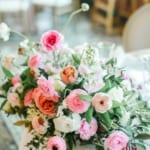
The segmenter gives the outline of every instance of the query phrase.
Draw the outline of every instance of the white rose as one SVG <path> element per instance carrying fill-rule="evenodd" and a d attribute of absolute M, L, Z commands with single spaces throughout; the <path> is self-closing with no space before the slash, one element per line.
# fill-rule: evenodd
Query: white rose
<path fill-rule="evenodd" d="M 122 89 L 118 87 L 115 87 L 111 89 L 108 93 L 108 94 L 112 100 L 114 100 L 120 102 L 123 100 L 123 96 L 124 94 Z"/>
<path fill-rule="evenodd" d="M 4 23 L 0 23 L 0 39 L 1 37 L 4 41 L 8 41 L 9 40 L 10 32 L 10 28 L 7 26 L 8 25 Z"/>
<path fill-rule="evenodd" d="M 53 122 L 54 120 L 55 129 L 58 131 L 66 133 L 72 132 L 78 130 L 80 127 L 80 123 L 81 119 L 79 115 L 77 113 L 76 115 L 72 115 L 72 118 L 65 116 L 61 116 L 57 118 L 54 119 Z"/>
<path fill-rule="evenodd" d="M 65 87 L 65 85 L 62 81 L 58 80 L 54 80 L 53 86 L 54 85 L 56 91 L 62 91 Z"/>
<path fill-rule="evenodd" d="M 25 40 L 20 42 L 20 47 L 22 48 L 29 49 L 30 48 L 29 45 L 29 41 L 30 40 L 26 39 Z"/>

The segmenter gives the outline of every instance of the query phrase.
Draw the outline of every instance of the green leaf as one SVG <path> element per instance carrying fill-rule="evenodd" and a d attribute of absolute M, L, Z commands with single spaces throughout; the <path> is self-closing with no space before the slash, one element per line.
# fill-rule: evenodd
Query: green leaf
<path fill-rule="evenodd" d="M 111 121 L 110 114 L 107 112 L 104 113 L 99 115 L 101 115 L 101 118 L 105 125 L 109 128 L 110 128 L 112 124 L 112 119 Z"/>
<path fill-rule="evenodd" d="M 87 101 L 91 102 L 92 98 L 90 95 L 87 95 L 79 94 L 78 97 L 83 100 L 86 101 Z"/>
<path fill-rule="evenodd" d="M 5 100 L 5 102 L 4 100 L 0 106 L 0 111 L 2 109 L 5 104 L 6 104 L 7 100 Z"/>
<path fill-rule="evenodd" d="M 88 123 L 90 123 L 92 119 L 94 110 L 93 107 L 90 107 L 86 113 L 85 112 L 85 117 Z"/>
<path fill-rule="evenodd" d="M 147 140 L 145 139 L 150 139 L 150 134 L 148 133 L 144 133 L 146 134 L 139 134 L 134 138 L 138 139 Z"/>
<path fill-rule="evenodd" d="M 113 100 L 113 108 L 120 107 L 122 105 L 117 101 Z"/>
<path fill-rule="evenodd" d="M 10 79 L 14 76 L 13 75 L 9 70 L 2 66 L 2 68 L 3 72 L 8 79 Z"/>
<path fill-rule="evenodd" d="M 80 64 L 80 59 L 76 56 L 78 55 L 72 54 L 72 57 L 75 63 L 78 65 Z"/>
<path fill-rule="evenodd" d="M 23 126 L 23 125 L 27 127 L 30 123 L 29 121 L 24 120 L 20 120 L 16 122 L 15 121 L 14 125 L 19 126 Z"/>

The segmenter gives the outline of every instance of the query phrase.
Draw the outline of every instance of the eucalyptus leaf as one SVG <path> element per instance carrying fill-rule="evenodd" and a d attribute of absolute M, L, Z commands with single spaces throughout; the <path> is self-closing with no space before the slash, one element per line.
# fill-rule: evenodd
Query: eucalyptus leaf
<path fill-rule="evenodd" d="M 134 138 L 138 139 L 147 140 L 145 139 L 150 139 L 150 133 L 147 133 L 143 134 L 139 134 Z"/>

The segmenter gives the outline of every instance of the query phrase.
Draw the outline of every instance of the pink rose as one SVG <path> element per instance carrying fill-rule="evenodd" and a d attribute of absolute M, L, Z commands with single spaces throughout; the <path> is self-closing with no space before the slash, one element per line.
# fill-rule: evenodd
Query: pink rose
<path fill-rule="evenodd" d="M 38 86 L 41 90 L 42 90 L 44 94 L 48 96 L 52 96 L 56 94 L 56 90 L 55 92 L 53 85 L 51 84 L 53 84 L 51 79 L 49 77 L 48 81 L 45 77 L 41 76 L 43 77 L 39 77 L 38 82 L 37 80 Z"/>
<path fill-rule="evenodd" d="M 64 139 L 58 136 L 54 136 L 50 138 L 49 139 L 47 143 L 47 150 L 55 150 L 53 149 L 60 150 L 67 150 L 66 141 L 65 143 Z"/>
<path fill-rule="evenodd" d="M 128 137 L 124 132 L 120 131 L 116 131 L 110 135 L 106 138 L 105 143 L 106 148 L 108 148 L 110 150 L 122 150 L 127 146 L 129 139 Z"/>
<path fill-rule="evenodd" d="M 24 106 L 28 106 L 33 103 L 33 99 L 32 96 L 33 90 L 29 90 L 25 95 L 24 100 Z"/>
<path fill-rule="evenodd" d="M 29 58 L 28 65 L 30 68 L 38 68 L 40 66 L 41 60 L 41 56 L 37 54 L 34 55 Z"/>
<path fill-rule="evenodd" d="M 89 140 L 91 137 L 92 136 L 95 134 L 98 128 L 97 121 L 93 118 L 91 122 L 89 123 L 85 120 L 87 119 L 83 119 L 81 122 L 81 125 L 79 131 L 78 129 L 77 134 L 80 134 L 80 138 L 83 140 Z"/>
<path fill-rule="evenodd" d="M 80 89 L 76 89 L 74 90 L 68 95 L 66 99 L 66 103 L 69 109 L 73 112 L 81 114 L 87 111 L 90 105 L 90 103 L 79 98 L 79 96 L 80 94 L 87 95 L 87 94 L 84 90 Z"/>
<path fill-rule="evenodd" d="M 48 124 L 43 118 L 39 116 L 35 116 L 32 121 L 32 126 L 35 131 L 40 134 L 45 134 L 47 131 Z"/>
<path fill-rule="evenodd" d="M 50 30 L 52 31 L 49 31 L 43 34 L 41 38 L 41 43 L 44 49 L 44 51 L 50 52 L 48 51 L 54 51 L 60 49 L 62 45 L 64 39 L 63 35 L 62 35 L 58 32 L 54 30 Z"/>
<path fill-rule="evenodd" d="M 35 88 L 33 92 L 32 96 L 38 109 L 44 114 L 50 116 L 55 116 L 57 111 L 57 109 L 55 105 L 55 103 L 59 101 L 59 98 L 57 94 L 52 96 L 45 96 L 42 91 L 38 88 Z"/>
<path fill-rule="evenodd" d="M 11 80 L 11 82 L 13 86 L 20 82 L 20 78 L 19 75 L 14 76 Z"/>
<path fill-rule="evenodd" d="M 7 99 L 14 108 L 16 106 L 19 107 L 21 106 L 21 102 L 19 97 L 17 93 L 9 93 L 7 97 Z"/>
<path fill-rule="evenodd" d="M 92 100 L 92 104 L 97 112 L 104 113 L 109 110 L 112 106 L 112 101 L 108 95 L 104 93 L 98 93 L 96 94 L 95 94 Z"/>

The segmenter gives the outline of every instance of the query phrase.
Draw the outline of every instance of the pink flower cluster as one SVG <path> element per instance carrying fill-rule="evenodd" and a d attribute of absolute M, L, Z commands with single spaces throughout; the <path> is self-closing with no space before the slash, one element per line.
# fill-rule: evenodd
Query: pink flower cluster
<path fill-rule="evenodd" d="M 93 118 L 89 124 L 86 120 L 87 119 L 83 119 L 81 122 L 81 124 L 80 129 L 75 133 L 80 134 L 80 138 L 83 140 L 89 140 L 91 137 L 92 136 L 96 133 L 98 128 L 97 121 Z"/>

